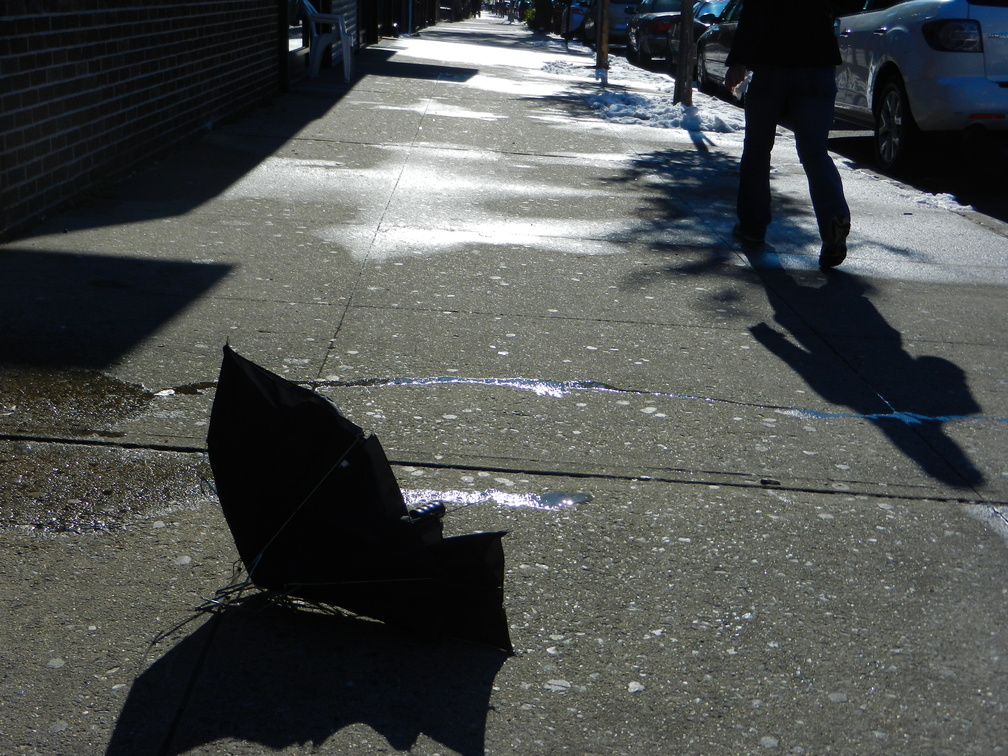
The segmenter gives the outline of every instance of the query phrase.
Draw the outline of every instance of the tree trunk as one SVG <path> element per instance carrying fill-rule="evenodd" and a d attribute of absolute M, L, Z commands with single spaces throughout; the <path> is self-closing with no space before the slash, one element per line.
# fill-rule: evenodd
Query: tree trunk
<path fill-rule="evenodd" d="M 692 106 L 692 92 L 693 74 L 695 55 L 693 5 L 692 0 L 681 0 L 681 14 L 679 32 L 679 52 L 676 70 L 674 97 L 674 104 L 681 103 L 688 107 Z"/>
<path fill-rule="evenodd" d="M 607 72 L 609 68 L 608 29 L 609 21 L 609 0 L 599 0 L 599 7 L 597 11 L 596 22 L 597 43 L 596 52 L 596 72 L 600 71 Z"/>

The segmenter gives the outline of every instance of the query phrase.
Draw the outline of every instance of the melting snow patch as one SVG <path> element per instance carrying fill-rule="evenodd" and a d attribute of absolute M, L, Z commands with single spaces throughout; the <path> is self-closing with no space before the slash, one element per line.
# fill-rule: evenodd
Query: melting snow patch
<path fill-rule="evenodd" d="M 968 504 L 964 506 L 966 513 L 984 523 L 993 530 L 1003 539 L 1008 543 L 1008 512 L 1005 508 L 991 505 Z"/>
<path fill-rule="evenodd" d="M 636 123 L 661 128 L 680 128 L 690 131 L 732 133 L 742 130 L 744 123 L 739 116 L 732 117 L 733 123 L 729 123 L 718 112 L 674 103 L 669 95 L 650 95 L 621 91 L 603 91 L 589 95 L 585 98 L 588 105 L 605 119 L 612 122 L 628 124 Z"/>
<path fill-rule="evenodd" d="M 555 511 L 590 501 L 592 494 L 551 492 L 538 494 L 532 493 L 511 493 L 490 489 L 478 492 L 460 491 L 444 491 L 428 489 L 402 490 L 405 503 L 410 507 L 418 506 L 426 502 L 437 501 L 458 507 L 462 507 L 486 503 L 509 508 L 526 508 L 547 511 Z"/>
<path fill-rule="evenodd" d="M 586 102 L 604 119 L 615 123 L 640 124 L 658 128 L 683 129 L 692 132 L 736 133 L 744 130 L 744 113 L 741 108 L 728 102 L 697 92 L 693 93 L 694 107 L 671 103 L 676 84 L 669 76 L 640 69 L 617 57 L 611 57 L 608 83 L 617 87 L 587 87 Z M 584 58 L 574 62 L 563 60 L 551 60 L 543 65 L 542 72 L 591 85 L 595 70 Z"/>
<path fill-rule="evenodd" d="M 929 207 L 953 211 L 967 211 L 972 209 L 972 207 L 960 204 L 953 195 L 946 193 L 935 194 L 921 193 L 913 196 L 914 202 Z"/>

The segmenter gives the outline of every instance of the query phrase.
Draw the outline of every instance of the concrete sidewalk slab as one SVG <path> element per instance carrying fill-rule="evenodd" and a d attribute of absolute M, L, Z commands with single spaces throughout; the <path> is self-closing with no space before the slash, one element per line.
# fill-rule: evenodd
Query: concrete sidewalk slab
<path fill-rule="evenodd" d="M 192 604 L 226 582 L 231 548 L 214 506 L 175 512 L 113 534 L 56 538 L 12 533 L 4 542 L 25 560 L 16 573 L 5 558 L 4 605 L 40 622 L 34 634 L 20 633 L 5 646 L 4 710 L 20 713 L 5 720 L 5 747 L 48 753 L 330 753 L 394 751 L 465 753 L 695 753 L 838 748 L 862 753 L 968 751 L 996 753 L 1004 737 L 1003 541 L 956 505 L 907 505 L 895 500 L 647 482 L 614 485 L 593 480 L 593 502 L 553 511 L 474 506 L 450 516 L 449 531 L 508 527 L 508 602 L 516 648 L 514 657 L 446 641 L 433 645 L 369 623 L 272 609 L 254 601 L 206 621 L 202 616 L 150 647 L 154 634 L 190 617 Z M 582 487 L 577 480 L 477 478 L 400 467 L 400 480 L 440 491 L 487 485 L 539 490 L 543 483 L 570 491 Z"/>
<path fill-rule="evenodd" d="M 815 269 L 818 244 L 792 142 L 782 129 L 773 174 L 779 212 L 764 252 L 744 255 L 730 237 L 741 134 L 616 123 L 590 107 L 592 56 L 490 17 L 373 45 L 358 54 L 358 79 L 346 85 L 336 69 L 301 85 L 0 249 L 0 458 L 0 751 L 47 754 L 410 753 L 997 753 L 1005 741 L 1005 504 L 1008 500 L 1002 230 L 934 197 L 840 161 L 849 196 L 858 213 L 850 263 L 828 276 Z M 279 610 L 252 598 L 212 619 L 202 615 L 150 646 L 230 578 L 236 550 L 206 487 L 205 433 L 225 339 L 249 359 L 331 397 L 353 421 L 378 434 L 408 495 L 453 500 L 448 534 L 508 529 L 506 603 L 517 653 L 509 658 L 447 641 L 433 644 L 369 622 Z M 588 503 L 544 509 L 541 493 L 592 493 Z M 632 94 L 643 86 L 615 66 L 608 91 Z"/>

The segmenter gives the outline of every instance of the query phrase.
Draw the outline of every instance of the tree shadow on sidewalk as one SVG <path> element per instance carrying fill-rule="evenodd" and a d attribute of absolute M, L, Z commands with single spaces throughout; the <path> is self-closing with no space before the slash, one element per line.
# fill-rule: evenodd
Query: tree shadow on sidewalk
<path fill-rule="evenodd" d="M 458 642 L 411 640 L 380 623 L 280 607 L 259 595 L 229 606 L 176 645 L 135 680 L 105 755 L 181 754 L 219 740 L 239 740 L 277 750 L 308 743 L 318 747 L 342 729 L 360 723 L 372 729 L 396 751 L 410 750 L 422 734 L 463 755 L 483 754 L 487 714 L 494 678 L 508 655 L 501 651 Z M 361 748 L 370 734 L 361 732 Z"/>
<path fill-rule="evenodd" d="M 931 355 L 913 356 L 904 349 L 901 334 L 890 325 L 867 296 L 871 286 L 857 277 L 835 270 L 815 275 L 815 285 L 800 284 L 794 272 L 761 264 L 755 255 L 750 255 L 774 312 L 774 322 L 785 330 L 785 334 L 762 322 L 749 329 L 757 341 L 793 369 L 819 395 L 832 404 L 849 407 L 854 416 L 866 419 L 880 429 L 900 451 L 919 465 L 929 476 L 957 489 L 981 485 L 985 478 L 955 441 L 946 434 L 944 424 L 976 414 L 982 410 L 969 389 L 964 371 L 951 361 Z M 843 377 L 852 373 L 860 380 L 850 382 Z M 842 365 L 851 372 L 836 370 Z"/>

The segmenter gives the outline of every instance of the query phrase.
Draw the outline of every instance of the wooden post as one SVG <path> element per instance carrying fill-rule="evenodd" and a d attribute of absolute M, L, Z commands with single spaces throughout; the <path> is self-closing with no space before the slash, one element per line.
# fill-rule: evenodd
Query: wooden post
<path fill-rule="evenodd" d="M 681 9 L 679 35 L 679 54 L 677 63 L 674 96 L 674 104 L 680 103 L 688 107 L 692 107 L 692 88 L 695 57 L 693 5 L 692 0 L 681 0 Z"/>
<path fill-rule="evenodd" d="M 596 49 L 596 77 L 602 81 L 603 85 L 607 84 L 607 74 L 609 67 L 608 32 L 609 8 L 609 0 L 598 0 L 600 6 L 596 19 L 596 36 L 597 40 Z"/>

